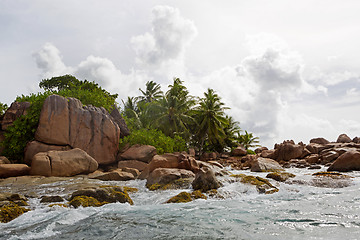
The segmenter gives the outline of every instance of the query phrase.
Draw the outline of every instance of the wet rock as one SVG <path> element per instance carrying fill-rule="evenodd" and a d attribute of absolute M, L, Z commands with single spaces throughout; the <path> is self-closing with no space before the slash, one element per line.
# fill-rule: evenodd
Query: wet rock
<path fill-rule="evenodd" d="M 1 207 L 0 208 L 0 222 L 5 223 L 9 222 L 18 217 L 24 213 L 25 213 L 31 210 L 23 207 L 18 206 L 17 204 L 12 203 Z"/>
<path fill-rule="evenodd" d="M 251 163 L 251 171 L 254 172 L 263 172 L 284 170 L 280 165 L 279 163 L 269 158 L 265 158 L 259 157 Z"/>
<path fill-rule="evenodd" d="M 339 135 L 339 136 L 336 142 L 339 143 L 350 143 L 352 141 L 346 134 L 343 134 Z"/>
<path fill-rule="evenodd" d="M 122 203 L 126 203 L 126 202 L 132 205 L 133 205 L 133 201 L 132 200 L 124 189 L 123 187 L 111 187 L 108 186 L 104 187 L 94 188 L 84 189 L 78 190 L 71 194 L 70 201 L 74 199 L 76 197 L 83 196 L 92 197 L 94 198 L 101 203 L 103 202 L 110 203 L 118 202 Z"/>
<path fill-rule="evenodd" d="M 16 177 L 19 176 L 28 175 L 30 171 L 30 167 L 25 164 L 0 164 L 0 178 Z"/>
<path fill-rule="evenodd" d="M 266 178 L 270 178 L 280 182 L 284 182 L 290 178 L 296 177 L 295 176 L 295 175 L 291 173 L 283 172 L 274 172 L 267 174 Z"/>
<path fill-rule="evenodd" d="M 321 169 L 321 166 L 319 165 L 316 165 L 308 167 L 309 170 L 316 169 Z"/>
<path fill-rule="evenodd" d="M 108 202 L 101 202 L 94 198 L 95 197 L 81 196 L 76 196 L 71 200 L 69 201 L 69 205 L 75 208 L 77 208 L 81 206 L 84 207 L 99 207 L 107 203 Z"/>
<path fill-rule="evenodd" d="M 156 154 L 156 148 L 152 146 L 148 145 L 133 145 L 123 153 L 120 155 L 122 159 L 127 160 L 136 160 L 141 161 L 145 163 L 149 163 Z"/>
<path fill-rule="evenodd" d="M 40 202 L 41 203 L 49 203 L 58 202 L 62 202 L 65 200 L 60 196 L 42 196 Z"/>
<path fill-rule="evenodd" d="M 326 164 L 332 162 L 338 158 L 339 157 L 339 153 L 335 151 L 331 150 L 330 151 L 322 152 L 321 157 L 321 164 Z"/>
<path fill-rule="evenodd" d="M 240 180 L 240 182 L 244 183 L 245 184 L 250 184 L 256 186 L 258 192 L 260 193 L 271 194 L 279 191 L 279 189 L 272 185 L 268 180 L 257 176 L 257 177 L 249 175 L 241 174 L 237 174 L 239 175 L 230 175 L 233 177 Z"/>
<path fill-rule="evenodd" d="M 120 169 L 122 172 L 126 172 L 132 174 L 135 179 L 140 175 L 140 171 L 139 170 L 134 168 L 129 168 L 125 167 Z"/>
<path fill-rule="evenodd" d="M 199 190 L 203 192 L 210 191 L 208 190 L 214 189 L 218 189 L 221 185 L 217 179 L 216 178 L 214 172 L 209 168 L 205 167 L 203 168 L 202 168 L 197 172 L 195 176 L 195 180 L 193 181 L 192 186 L 194 190 Z"/>
<path fill-rule="evenodd" d="M 175 196 L 169 199 L 166 203 L 184 203 L 193 201 L 193 200 L 201 198 L 202 199 L 207 199 L 207 197 L 198 190 L 197 190 L 190 193 L 186 192 L 182 192 Z"/>
<path fill-rule="evenodd" d="M 87 174 L 95 171 L 98 167 L 97 161 L 90 156 L 84 151 L 80 149 L 76 148 L 68 151 L 51 151 L 44 153 L 39 153 L 35 155 L 33 159 L 30 173 L 31 175 L 50 176 L 56 176 L 61 177 L 72 176 L 80 174 Z"/>
<path fill-rule="evenodd" d="M 162 185 L 167 184 L 175 180 L 182 178 L 194 178 L 195 174 L 191 171 L 183 169 L 169 168 L 156 168 L 155 170 L 150 173 L 148 179 L 147 177 L 147 181 L 146 186 L 150 186 L 154 184 L 160 184 Z"/>
<path fill-rule="evenodd" d="M 360 170 L 360 152 L 355 151 L 351 151 L 343 154 L 334 161 L 328 169 L 328 171 L 338 171 L 343 172 L 356 170 Z"/>

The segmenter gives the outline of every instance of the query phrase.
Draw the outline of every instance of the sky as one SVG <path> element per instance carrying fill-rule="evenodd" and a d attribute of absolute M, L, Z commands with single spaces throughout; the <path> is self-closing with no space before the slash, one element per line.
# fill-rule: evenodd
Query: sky
<path fill-rule="evenodd" d="M 0 0 L 0 102 L 10 104 L 18 95 L 40 92 L 38 85 L 41 79 L 67 74 L 99 83 L 104 88 L 110 92 L 119 94 L 118 103 L 130 96 L 140 96 L 139 88 L 144 89 L 146 81 L 152 80 L 160 84 L 165 92 L 175 76 L 179 77 L 193 96 L 202 96 L 208 87 L 214 89 L 230 109 L 226 112 L 240 122 L 240 128 L 260 137 L 260 143 L 270 148 L 286 139 L 307 143 L 311 138 L 322 137 L 335 142 L 339 134 L 346 133 L 351 138 L 360 135 L 360 4 L 358 0 L 304 0 L 300 1 L 276 0 L 229 0 L 225 1 L 207 0 L 192 1 L 188 0 L 175 1 L 145 0 L 79 0 L 75 1 L 67 0 Z"/>

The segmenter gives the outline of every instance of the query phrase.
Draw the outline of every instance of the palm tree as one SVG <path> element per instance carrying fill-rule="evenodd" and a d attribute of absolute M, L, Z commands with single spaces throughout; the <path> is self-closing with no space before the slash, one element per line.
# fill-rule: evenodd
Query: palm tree
<path fill-rule="evenodd" d="M 176 133 L 186 138 L 190 137 L 189 136 L 189 124 L 194 121 L 191 115 L 191 109 L 196 104 L 192 96 L 190 96 L 188 91 L 179 78 L 174 78 L 173 85 L 169 85 L 169 89 L 163 97 L 154 103 L 150 107 L 151 111 L 156 115 L 154 125 L 163 131 L 167 135 L 173 137 Z"/>
<path fill-rule="evenodd" d="M 262 146 L 257 143 L 259 143 L 259 139 L 258 137 L 254 137 L 252 133 L 247 133 L 249 132 L 245 131 L 245 134 L 241 135 L 238 136 L 238 142 L 243 145 L 246 150 L 250 148 L 251 147 L 259 147 Z"/>
<path fill-rule="evenodd" d="M 224 128 L 225 136 L 225 140 L 224 138 L 225 146 L 223 147 L 227 147 L 232 148 L 237 146 L 238 145 L 237 140 L 237 138 L 240 134 L 241 128 L 240 130 L 239 123 L 239 122 L 234 120 L 233 117 L 226 115 L 226 117 L 225 117 L 227 122 L 226 126 Z"/>
<path fill-rule="evenodd" d="M 140 87 L 139 89 L 143 96 L 139 96 L 140 101 L 143 102 L 149 103 L 159 99 L 162 97 L 163 93 L 161 90 L 161 86 L 153 81 L 148 81 L 146 84 L 146 89 L 144 92 Z"/>
<path fill-rule="evenodd" d="M 204 144 L 205 139 L 207 139 L 209 144 L 214 145 L 219 144 L 217 143 L 223 144 L 226 135 L 224 131 L 224 127 L 226 126 L 227 122 L 224 111 L 229 108 L 224 107 L 224 103 L 221 102 L 221 98 L 217 95 L 213 89 L 208 89 L 204 94 L 205 97 L 200 99 L 199 104 L 195 111 L 198 121 L 199 125 L 197 134 L 200 141 L 200 150 L 202 151 Z"/>

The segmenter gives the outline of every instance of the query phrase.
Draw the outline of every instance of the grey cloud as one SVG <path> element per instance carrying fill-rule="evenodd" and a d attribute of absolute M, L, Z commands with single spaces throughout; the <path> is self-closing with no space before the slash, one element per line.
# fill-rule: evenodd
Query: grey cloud
<path fill-rule="evenodd" d="M 182 17 L 178 9 L 167 6 L 155 6 L 152 11 L 152 32 L 133 37 L 131 40 L 133 48 L 137 56 L 137 60 L 142 63 L 151 64 L 149 65 L 160 64 L 166 61 L 176 59 L 181 57 L 185 48 L 194 38 L 197 34 L 197 30 L 193 22 Z"/>

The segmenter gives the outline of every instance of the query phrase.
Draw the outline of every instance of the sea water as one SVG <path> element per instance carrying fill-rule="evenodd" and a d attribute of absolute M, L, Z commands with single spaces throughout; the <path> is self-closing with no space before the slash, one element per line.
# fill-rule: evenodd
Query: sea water
<path fill-rule="evenodd" d="M 200 199 L 187 203 L 163 204 L 170 198 L 183 190 L 148 191 L 145 187 L 145 181 L 138 180 L 126 182 L 112 182 L 113 184 L 137 187 L 140 191 L 130 195 L 135 205 L 116 203 L 104 205 L 100 207 L 78 208 L 48 207 L 40 203 L 38 198 L 30 200 L 30 205 L 36 206 L 34 210 L 28 212 L 8 223 L 0 223 L 0 239 L 127 239 L 281 239 L 360 239 L 360 172 L 355 172 L 348 174 L 354 177 L 349 180 L 329 179 L 319 182 L 311 175 L 316 170 L 290 169 L 286 170 L 297 175 L 290 183 L 279 183 L 271 180 L 281 191 L 268 195 L 258 193 L 255 187 L 238 182 L 227 181 L 228 176 L 221 179 L 224 184 L 218 191 L 225 199 L 211 198 L 207 200 Z M 233 171 L 234 174 L 243 173 L 265 177 L 266 173 L 253 173 L 245 171 Z M 56 183 L 45 186 L 49 192 L 56 193 L 57 188 Z"/>

